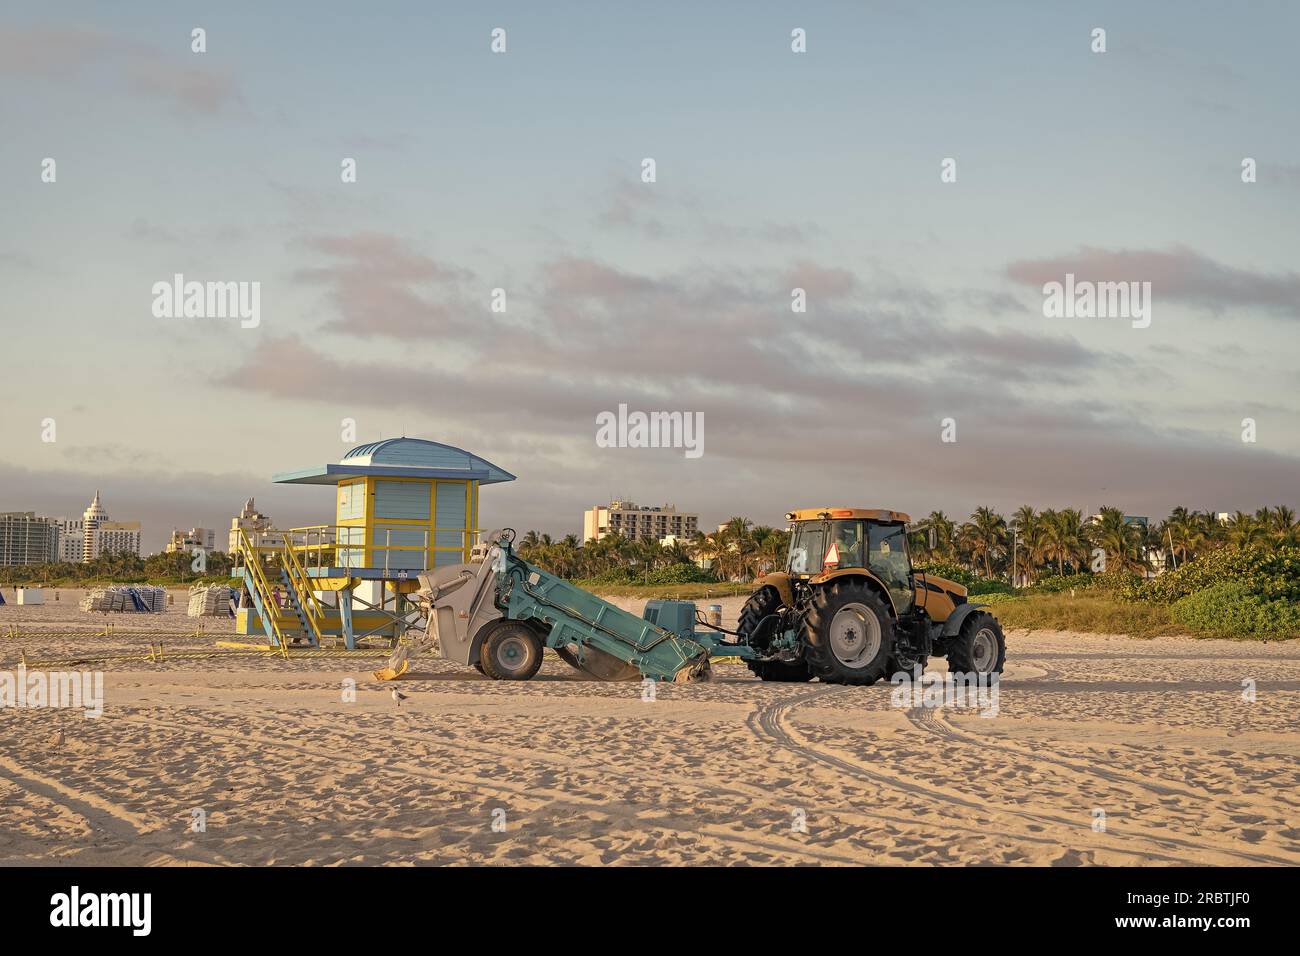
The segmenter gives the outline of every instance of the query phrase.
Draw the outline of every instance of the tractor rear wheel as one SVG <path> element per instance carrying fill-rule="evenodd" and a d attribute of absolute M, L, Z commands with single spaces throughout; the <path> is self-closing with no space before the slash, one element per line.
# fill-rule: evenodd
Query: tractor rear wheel
<path fill-rule="evenodd" d="M 779 611 L 782 602 L 775 588 L 763 587 L 752 594 L 741 611 L 736 632 L 743 644 L 755 630 L 761 620 Z M 777 682 L 808 682 L 812 677 L 805 662 L 801 660 L 790 662 L 775 660 L 748 660 L 744 662 L 750 671 L 761 680 Z"/>
<path fill-rule="evenodd" d="M 992 615 L 985 612 L 974 612 L 964 621 L 957 636 L 948 640 L 947 656 L 949 671 L 953 673 L 973 673 L 979 675 L 1003 672 L 1005 660 L 1005 638 L 999 623 Z"/>
<path fill-rule="evenodd" d="M 509 621 L 495 626 L 482 642 L 479 659 L 484 675 L 496 680 L 528 680 L 536 674 L 542 663 L 542 642 L 533 629 L 519 622 Z"/>
<path fill-rule="evenodd" d="M 803 637 L 805 659 L 811 672 L 825 683 L 856 685 L 872 685 L 886 674 L 895 646 L 895 623 L 887 605 L 877 592 L 859 581 L 843 581 L 818 588 L 804 620 Z"/>

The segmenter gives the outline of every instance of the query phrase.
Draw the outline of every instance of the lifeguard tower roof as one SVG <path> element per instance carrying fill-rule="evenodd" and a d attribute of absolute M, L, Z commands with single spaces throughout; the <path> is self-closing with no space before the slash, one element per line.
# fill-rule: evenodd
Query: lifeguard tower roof
<path fill-rule="evenodd" d="M 360 445 L 353 449 L 338 462 L 295 471 L 275 474 L 272 479 L 276 483 L 332 485 L 355 478 L 415 478 L 474 481 L 482 485 L 515 480 L 516 476 L 465 450 L 437 442 L 417 438 L 399 437 Z"/>

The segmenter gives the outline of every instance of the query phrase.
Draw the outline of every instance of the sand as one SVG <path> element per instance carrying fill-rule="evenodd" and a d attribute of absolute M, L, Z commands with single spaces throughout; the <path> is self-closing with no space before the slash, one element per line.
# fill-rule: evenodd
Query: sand
<path fill-rule="evenodd" d="M 62 589 L 60 603 L 20 609 L 8 588 L 0 615 L 0 670 L 15 670 L 21 647 L 29 659 L 142 653 L 161 639 L 167 659 L 103 663 L 105 711 L 97 720 L 72 710 L 0 709 L 0 864 L 366 864 L 1291 864 L 1300 863 L 1300 644 L 1012 632 L 996 717 L 963 708 L 892 707 L 889 685 L 862 688 L 759 682 L 742 667 L 722 664 L 708 684 L 664 685 L 646 702 L 640 685 L 588 682 L 552 655 L 531 683 L 493 683 L 470 669 L 423 658 L 397 686 L 370 679 L 379 656 L 184 658 L 233 633 L 231 622 L 185 618 L 185 594 L 166 615 L 97 615 L 76 608 L 82 592 Z M 724 599 L 724 619 L 734 622 L 741 600 Z M 1245 679 L 1255 681 L 1256 700 L 1242 699 Z M 356 680 L 355 702 L 344 701 L 346 680 Z M 117 633 L 94 636 L 108 622 Z"/>

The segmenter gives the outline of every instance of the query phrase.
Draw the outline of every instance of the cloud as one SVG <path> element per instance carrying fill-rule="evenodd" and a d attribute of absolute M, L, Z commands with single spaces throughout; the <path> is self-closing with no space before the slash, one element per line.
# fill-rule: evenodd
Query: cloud
<path fill-rule="evenodd" d="M 244 100 L 234 76 L 223 70 L 198 67 L 158 55 L 133 62 L 126 70 L 130 88 L 135 92 L 169 102 L 179 114 L 215 115 L 232 106 L 244 104 Z"/>
<path fill-rule="evenodd" d="M 709 244 L 724 242 L 751 242 L 780 245 L 803 243 L 822 233 L 817 225 L 766 220 L 755 224 L 742 224 L 706 215 L 703 201 L 677 186 L 662 182 L 646 183 L 614 173 L 602 194 L 595 221 L 603 229 L 638 233 L 648 239 L 688 237 Z"/>
<path fill-rule="evenodd" d="M 190 53 L 188 40 L 178 52 L 168 53 L 155 46 L 97 28 L 72 26 L 0 26 L 0 74 L 41 78 L 44 83 L 84 82 L 89 71 L 103 71 L 109 85 L 115 84 L 135 94 L 161 100 L 182 115 L 213 116 L 245 102 L 238 83 L 231 72 L 203 61 L 206 57 Z"/>
<path fill-rule="evenodd" d="M 1121 361 L 1086 348 L 1070 337 L 955 322 L 924 309 L 944 297 L 887 283 L 880 288 L 844 269 L 799 260 L 780 274 L 801 277 L 812 291 L 809 316 L 791 314 L 787 292 L 773 288 L 773 273 L 725 274 L 699 269 L 651 277 L 586 258 L 562 257 L 542 266 L 524 323 L 480 309 L 472 320 L 447 325 L 435 345 L 424 335 L 409 336 L 402 363 L 356 350 L 326 352 L 298 339 L 273 339 L 220 377 L 222 385 L 278 398 L 415 410 L 436 409 L 441 417 L 474 422 L 479 429 L 573 442 L 585 442 L 597 412 L 625 403 L 634 408 L 699 411 L 722 426 L 710 441 L 715 454 L 751 464 L 831 458 L 846 466 L 860 459 L 864 449 L 899 428 L 931 438 L 943 407 L 995 419 L 1055 414 L 1044 434 L 1093 420 L 1091 410 L 1029 394 L 1034 386 L 1061 390 Z M 411 313 L 419 304 L 390 299 L 392 285 L 341 286 L 360 298 L 339 303 L 349 320 L 330 319 L 325 329 L 362 336 L 397 334 L 395 323 L 381 313 L 396 306 Z M 408 249 L 361 241 L 356 247 L 424 262 Z M 435 273 L 432 262 L 399 272 Z"/>
<path fill-rule="evenodd" d="M 656 284 L 651 280 L 624 272 L 589 259 L 565 257 L 546 264 L 543 268 L 543 274 L 550 294 L 564 297 L 602 299 L 619 299 L 627 296 L 654 292 Z"/>
<path fill-rule="evenodd" d="M 634 183 L 619 178 L 607 189 L 602 207 L 597 214 L 597 224 L 607 228 L 631 228 L 656 238 L 662 236 L 664 230 L 663 223 L 653 216 L 648 215 L 647 211 L 664 202 L 662 193 L 657 184 Z"/>
<path fill-rule="evenodd" d="M 782 286 L 787 289 L 802 288 L 810 295 L 830 299 L 841 299 L 854 290 L 857 280 L 853 273 L 841 268 L 827 268 L 804 260 L 796 263 L 792 269 L 786 273 Z"/>
<path fill-rule="evenodd" d="M 11 74 L 59 78 L 125 48 L 120 41 L 104 31 L 93 28 L 70 26 L 10 26 L 0 26 L 0 74 Z"/>
<path fill-rule="evenodd" d="M 1185 303 L 1219 313 L 1231 308 L 1254 307 L 1282 316 L 1300 318 L 1300 272 L 1263 273 L 1226 266 L 1184 246 L 1174 246 L 1166 250 L 1112 250 L 1083 246 L 1076 253 L 1053 258 L 1015 261 L 1006 266 L 1006 275 L 1014 281 L 1041 289 L 1047 282 L 1060 281 L 1070 272 L 1079 281 L 1149 281 L 1152 285 L 1152 296 L 1159 299 Z"/>
<path fill-rule="evenodd" d="M 357 335 L 381 335 L 396 338 L 431 338 L 469 330 L 470 314 L 486 309 L 486 302 L 473 309 L 460 289 L 463 283 L 473 279 L 473 272 L 444 263 L 414 250 L 407 242 L 396 236 L 372 231 L 340 236 L 311 236 L 300 239 L 294 245 L 326 260 L 325 264 L 302 268 L 293 273 L 296 282 L 323 287 L 337 314 L 323 326 L 326 331 Z"/>
<path fill-rule="evenodd" d="M 492 366 L 430 371 L 423 348 L 414 345 L 400 361 L 343 359 L 291 338 L 269 342 L 225 376 L 225 384 L 286 399 L 381 409 L 390 421 L 397 409 L 427 414 L 423 436 L 459 442 L 520 475 L 519 488 L 494 488 L 484 496 L 500 519 L 558 533 L 575 530 L 581 509 L 609 492 L 676 501 L 719 518 L 743 512 L 761 521 L 780 521 L 780 511 L 818 501 L 897 508 L 922 514 L 939 507 L 961 517 L 981 503 L 1008 511 L 1021 503 L 1090 509 L 1114 503 L 1130 513 L 1161 515 L 1175 504 L 1221 508 L 1296 503 L 1297 459 L 1236 441 L 1227 431 L 1216 439 L 1162 429 L 1120 407 L 1032 398 L 1004 385 L 995 366 L 973 377 L 917 380 L 864 367 L 854 376 L 814 366 L 807 375 L 797 374 L 805 358 L 789 356 L 788 377 L 769 379 L 744 362 L 731 363 L 723 353 L 709 355 L 720 380 L 714 387 L 676 374 L 656 352 L 667 393 L 648 380 L 620 374 L 621 354 L 609 355 L 601 367 L 571 363 L 577 374 L 562 376 L 550 362 L 496 361 Z M 599 449 L 594 446 L 595 414 L 621 402 L 634 409 L 701 411 L 705 417 L 705 456 L 692 463 L 672 449 Z M 940 442 L 940 420 L 951 415 L 957 420 L 958 442 Z M 1038 380 L 1057 378 L 1044 370 Z"/>

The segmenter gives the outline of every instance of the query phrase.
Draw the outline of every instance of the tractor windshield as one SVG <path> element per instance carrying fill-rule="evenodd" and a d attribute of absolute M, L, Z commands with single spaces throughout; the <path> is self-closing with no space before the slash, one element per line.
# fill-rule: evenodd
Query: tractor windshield
<path fill-rule="evenodd" d="M 830 568 L 864 567 L 863 552 L 864 545 L 863 522 L 856 520 L 835 520 L 831 521 L 803 521 L 790 526 L 790 546 L 787 563 L 787 572 L 794 574 L 815 574 Z"/>

